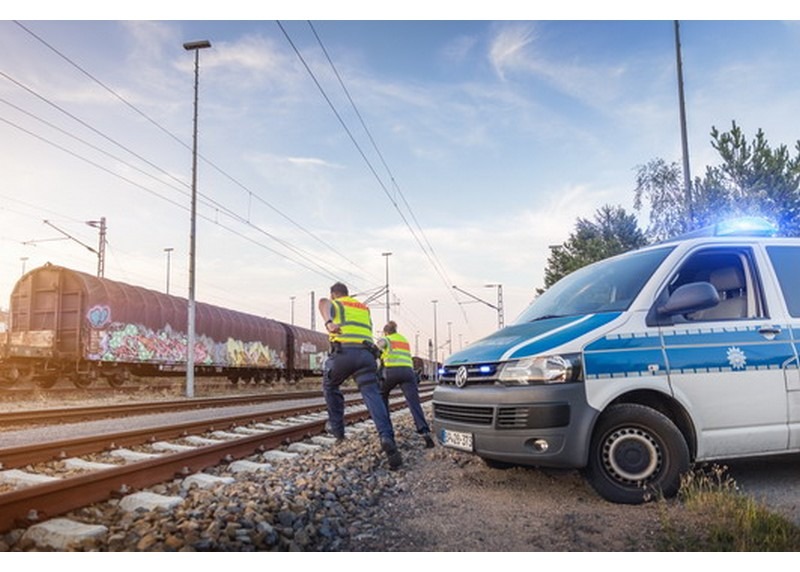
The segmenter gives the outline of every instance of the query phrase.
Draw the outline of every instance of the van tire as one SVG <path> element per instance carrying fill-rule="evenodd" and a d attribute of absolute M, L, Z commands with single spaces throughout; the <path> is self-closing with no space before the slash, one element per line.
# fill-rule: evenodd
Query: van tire
<path fill-rule="evenodd" d="M 681 476 L 689 469 L 690 457 L 687 443 L 676 425 L 666 416 L 652 408 L 637 404 L 620 404 L 609 407 L 600 417 L 592 437 L 586 475 L 589 482 L 599 495 L 611 502 L 626 504 L 640 504 L 660 497 L 668 498 L 676 495 L 680 487 Z"/>

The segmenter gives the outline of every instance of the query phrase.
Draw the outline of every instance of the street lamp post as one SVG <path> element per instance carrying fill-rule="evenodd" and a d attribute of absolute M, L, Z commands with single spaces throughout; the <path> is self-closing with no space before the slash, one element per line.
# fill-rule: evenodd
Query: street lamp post
<path fill-rule="evenodd" d="M 196 256 L 195 247 L 196 239 L 195 235 L 196 225 L 197 181 L 197 142 L 199 63 L 199 50 L 211 47 L 210 41 L 205 40 L 189 42 L 183 44 L 184 49 L 188 51 L 194 51 L 195 58 L 194 69 L 194 101 L 193 124 L 192 175 L 190 244 L 189 281 L 188 318 L 187 364 L 186 397 L 194 397 L 195 351 L 195 260 Z"/>
<path fill-rule="evenodd" d="M 290 312 L 290 321 L 291 325 L 294 325 L 295 321 L 295 296 L 291 296 L 290 299 L 291 302 L 290 307 L 291 305 Z"/>
<path fill-rule="evenodd" d="M 438 344 L 437 321 L 437 306 L 438 300 L 432 300 L 433 308 L 434 332 L 434 341 L 433 345 L 434 353 L 434 360 L 433 358 L 434 366 L 434 383 L 438 383 Z"/>
<path fill-rule="evenodd" d="M 447 323 L 448 329 L 448 354 L 452 354 L 452 330 L 451 328 L 452 322 L 448 321 Z"/>
<path fill-rule="evenodd" d="M 175 249 L 171 247 L 163 248 L 166 255 L 166 294 L 169 294 L 170 286 L 170 279 L 171 257 L 171 252 Z"/>
<path fill-rule="evenodd" d="M 385 252 L 381 255 L 385 257 L 385 266 L 386 270 L 385 272 L 386 280 L 385 289 L 386 303 L 385 301 L 386 309 L 386 323 L 390 322 L 390 305 L 389 282 L 389 257 L 393 253 L 389 252 Z"/>

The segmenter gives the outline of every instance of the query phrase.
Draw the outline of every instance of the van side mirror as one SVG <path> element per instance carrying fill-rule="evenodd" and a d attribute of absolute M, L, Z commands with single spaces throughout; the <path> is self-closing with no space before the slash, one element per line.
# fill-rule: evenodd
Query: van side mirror
<path fill-rule="evenodd" d="M 675 290 L 665 303 L 657 307 L 656 310 L 659 316 L 673 316 L 679 314 L 684 314 L 706 309 L 715 306 L 719 303 L 719 296 L 714 286 L 707 282 L 697 282 L 693 283 L 685 284 Z"/>
<path fill-rule="evenodd" d="M 661 304 L 665 294 L 661 295 L 655 305 L 648 313 L 646 320 L 647 326 L 671 325 L 673 316 L 686 314 L 713 307 L 719 303 L 719 296 L 715 288 L 709 282 L 697 282 L 681 285 Z"/>

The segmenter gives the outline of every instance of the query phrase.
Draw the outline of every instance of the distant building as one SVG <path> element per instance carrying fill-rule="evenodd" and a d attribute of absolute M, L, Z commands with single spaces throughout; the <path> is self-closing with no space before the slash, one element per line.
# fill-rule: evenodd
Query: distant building
<path fill-rule="evenodd" d="M 8 326 L 8 311 L 0 309 L 0 333 L 6 333 Z"/>

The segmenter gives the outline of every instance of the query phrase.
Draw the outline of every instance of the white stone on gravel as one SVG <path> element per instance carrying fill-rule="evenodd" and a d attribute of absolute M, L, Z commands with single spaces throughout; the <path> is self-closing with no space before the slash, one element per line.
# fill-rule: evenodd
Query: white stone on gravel
<path fill-rule="evenodd" d="M 287 452 L 304 453 L 313 453 L 320 450 L 322 447 L 319 445 L 310 444 L 308 443 L 296 442 L 290 444 L 287 448 Z"/>
<path fill-rule="evenodd" d="M 112 456 L 120 458 L 128 462 L 133 462 L 147 460 L 163 456 L 159 453 L 147 453 L 134 451 L 127 449 L 117 449 L 108 453 Z"/>
<path fill-rule="evenodd" d="M 122 498 L 119 503 L 119 507 L 128 512 L 133 512 L 139 509 L 153 510 L 157 508 L 170 509 L 183 503 L 184 499 L 179 496 L 167 496 L 144 491 L 131 494 Z"/>
<path fill-rule="evenodd" d="M 311 437 L 311 442 L 317 445 L 327 446 L 331 446 L 336 443 L 336 439 L 334 437 L 319 435 Z"/>
<path fill-rule="evenodd" d="M 238 473 L 258 472 L 263 471 L 268 471 L 273 469 L 273 465 L 266 463 L 257 463 L 252 461 L 242 460 L 238 460 L 229 464 L 228 467 L 231 472 Z"/>
<path fill-rule="evenodd" d="M 151 444 L 151 448 L 157 451 L 174 452 L 181 452 L 193 450 L 197 448 L 196 446 L 184 445 L 168 442 L 161 441 Z"/>
<path fill-rule="evenodd" d="M 108 532 L 108 527 L 101 525 L 90 525 L 64 518 L 56 518 L 29 527 L 23 536 L 23 540 L 31 541 L 39 547 L 65 551 L 70 545 L 81 543 L 84 539 L 101 537 Z"/>
<path fill-rule="evenodd" d="M 0 471 L 0 483 L 3 483 L 15 486 L 28 486 L 60 480 L 56 477 L 29 473 L 16 469 L 9 469 L 11 470 Z"/>
<path fill-rule="evenodd" d="M 241 427 L 238 427 L 234 430 L 239 436 L 244 435 L 251 435 L 262 434 L 270 431 L 266 428 Z"/>
<path fill-rule="evenodd" d="M 267 461 L 275 461 L 279 462 L 282 461 L 295 459 L 299 457 L 299 453 L 295 453 L 276 450 L 272 450 L 265 452 L 262 456 L 262 458 Z"/>
<path fill-rule="evenodd" d="M 194 486 L 204 489 L 207 489 L 215 487 L 219 485 L 228 484 L 235 482 L 235 479 L 231 477 L 221 477 L 204 473 L 196 473 L 184 479 L 181 484 L 181 489 L 188 490 Z"/>
<path fill-rule="evenodd" d="M 215 439 L 207 438 L 199 436 L 192 435 L 185 438 L 186 442 L 196 445 L 201 445 L 201 446 L 218 444 L 224 442 L 224 439 Z"/>
<path fill-rule="evenodd" d="M 242 438 L 242 434 L 234 432 L 222 431 L 215 431 L 210 434 L 215 438 L 221 439 L 225 440 L 238 439 Z"/>
<path fill-rule="evenodd" d="M 69 469 L 82 470 L 101 470 L 115 468 L 118 466 L 116 464 L 93 462 L 78 458 L 69 458 L 64 461 L 65 466 Z"/>

